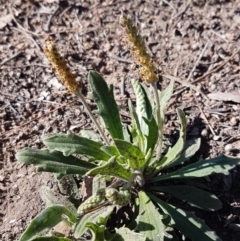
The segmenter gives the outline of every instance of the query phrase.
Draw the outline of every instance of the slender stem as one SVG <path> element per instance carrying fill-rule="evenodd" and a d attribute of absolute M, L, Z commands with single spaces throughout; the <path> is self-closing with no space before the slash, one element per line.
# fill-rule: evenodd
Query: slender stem
<path fill-rule="evenodd" d="M 79 97 L 82 102 L 82 103 L 86 109 L 91 119 L 97 128 L 102 137 L 107 145 L 111 145 L 110 144 L 108 140 L 100 126 L 96 119 L 92 113 L 86 101 L 85 100 L 85 99 L 81 92 L 80 91 L 75 94 Z"/>
<path fill-rule="evenodd" d="M 160 160 L 162 151 L 162 127 L 161 118 L 160 107 L 160 103 L 157 87 L 157 82 L 155 82 L 151 84 L 152 87 L 155 100 L 156 108 L 156 112 L 158 128 L 159 133 L 158 138 L 159 145 L 157 146 L 160 148 L 158 148 L 156 156 L 157 160 Z"/>

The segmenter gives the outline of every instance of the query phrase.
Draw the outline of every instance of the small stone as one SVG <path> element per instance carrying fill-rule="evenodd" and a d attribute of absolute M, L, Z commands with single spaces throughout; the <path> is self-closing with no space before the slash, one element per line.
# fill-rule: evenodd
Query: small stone
<path fill-rule="evenodd" d="M 216 89 L 217 85 L 216 87 L 216 84 L 212 84 L 210 87 L 210 91 L 211 89 L 212 91 Z"/>
<path fill-rule="evenodd" d="M 100 73 L 103 74 L 108 74 L 109 73 L 108 69 L 104 66 L 102 68 L 101 66 Z"/>
<path fill-rule="evenodd" d="M 206 137 L 208 136 L 208 130 L 207 129 L 203 129 L 201 133 L 201 136 Z"/>
<path fill-rule="evenodd" d="M 230 122 L 232 126 L 236 126 L 238 122 L 238 119 L 236 117 L 232 117 L 230 121 Z"/>
<path fill-rule="evenodd" d="M 16 219 L 12 219 L 14 220 L 10 220 L 9 223 L 11 224 L 16 222 Z"/>
<path fill-rule="evenodd" d="M 230 152 L 231 151 L 233 147 L 232 144 L 227 144 L 225 147 L 225 151 Z"/>
<path fill-rule="evenodd" d="M 99 58 L 103 58 L 105 56 L 105 52 L 101 50 L 99 50 L 97 55 Z"/>
<path fill-rule="evenodd" d="M 216 141 L 220 140 L 220 136 L 216 136 L 216 134 L 213 138 L 214 141 Z"/>
<path fill-rule="evenodd" d="M 5 178 L 3 175 L 0 175 L 0 182 L 3 182 Z"/>

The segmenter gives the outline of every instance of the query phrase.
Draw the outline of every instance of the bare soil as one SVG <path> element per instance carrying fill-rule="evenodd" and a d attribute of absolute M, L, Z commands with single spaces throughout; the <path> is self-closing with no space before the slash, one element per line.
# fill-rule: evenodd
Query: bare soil
<path fill-rule="evenodd" d="M 187 138 L 202 137 L 202 147 L 198 154 L 206 158 L 212 158 L 222 153 L 234 156 L 240 156 L 240 29 L 240 0 L 203 0 L 199 1 L 161 0 L 130 1 L 110 0 L 103 1 L 99 0 L 58 1 L 54 0 L 31 1 L 21 0 L 12 1 L 0 0 L 0 154 L 0 241 L 17 240 L 30 221 L 34 217 L 45 207 L 39 196 L 39 190 L 42 185 L 53 187 L 57 183 L 50 173 L 37 173 L 32 165 L 27 167 L 16 161 L 15 155 L 17 151 L 25 147 L 42 148 L 41 136 L 50 133 L 65 132 L 69 129 L 78 134 L 81 129 L 93 129 L 92 125 L 77 97 L 68 94 L 63 86 L 56 79 L 42 51 L 45 38 L 49 34 L 59 47 L 61 52 L 84 84 L 85 92 L 89 89 L 87 81 L 88 69 L 95 69 L 103 75 L 108 83 L 114 85 L 118 104 L 124 106 L 129 98 L 133 98 L 129 79 L 138 77 L 138 69 L 134 64 L 124 40 L 123 32 L 118 23 L 121 10 L 130 15 L 138 27 L 159 69 L 170 75 L 176 76 L 181 79 L 181 83 L 176 82 L 175 91 L 167 111 L 166 136 L 171 142 L 175 142 L 177 117 L 175 110 L 178 106 L 184 110 L 188 118 Z M 199 212 L 199 216 L 225 241 L 240 241 L 240 168 L 236 167 L 228 176 L 214 175 L 211 179 L 211 188 L 223 203 L 223 209 L 214 213 Z M 164 78 L 160 84 L 160 88 L 164 88 L 169 80 Z M 128 113 L 122 110 L 121 114 L 125 119 Z M 214 98 L 210 93 L 217 93 Z M 86 97 L 91 106 L 91 101 Z"/>

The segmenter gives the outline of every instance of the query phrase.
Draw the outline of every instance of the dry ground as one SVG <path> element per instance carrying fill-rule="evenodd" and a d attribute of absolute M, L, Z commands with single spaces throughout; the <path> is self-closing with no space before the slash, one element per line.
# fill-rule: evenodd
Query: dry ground
<path fill-rule="evenodd" d="M 91 129 L 92 125 L 77 98 L 70 95 L 58 81 L 52 72 L 42 50 L 45 38 L 48 33 L 60 47 L 61 53 L 65 55 L 71 67 L 77 74 L 88 91 L 87 75 L 88 69 L 94 69 L 103 74 L 108 83 L 114 83 L 117 101 L 121 105 L 125 105 L 128 98 L 133 98 L 129 79 L 138 77 L 138 71 L 129 55 L 118 20 L 121 10 L 131 15 L 142 34 L 149 50 L 158 65 L 165 73 L 178 76 L 184 82 L 175 84 L 175 92 L 167 112 L 167 130 L 165 134 L 173 141 L 176 130 L 175 107 L 181 107 L 188 116 L 188 137 L 202 137 L 202 147 L 199 154 L 206 158 L 214 157 L 221 153 L 240 156 L 240 128 L 239 124 L 240 108 L 240 0 L 188 0 L 147 0 L 143 1 L 95 0 L 56 1 L 56 0 L 29 1 L 19 0 L 14 1 L 0 0 L 0 142 L 0 239 L 4 241 L 17 240 L 31 219 L 45 207 L 38 195 L 39 187 L 45 185 L 52 187 L 56 183 L 49 173 L 36 173 L 33 166 L 26 167 L 15 160 L 15 153 L 26 146 L 38 148 L 42 147 L 41 136 L 48 133 L 65 132 L 69 129 L 76 133 L 81 129 Z M 199 213 L 224 241 L 240 240 L 240 172 L 238 166 L 227 176 L 214 176 L 209 189 L 213 190 L 223 202 L 223 209 L 214 213 Z M 163 89 L 169 80 L 164 79 L 160 84 Z M 121 111 L 122 116 L 126 118 L 127 112 Z M 222 93 L 214 96 L 210 93 Z M 209 95 L 210 101 L 206 100 Z"/>

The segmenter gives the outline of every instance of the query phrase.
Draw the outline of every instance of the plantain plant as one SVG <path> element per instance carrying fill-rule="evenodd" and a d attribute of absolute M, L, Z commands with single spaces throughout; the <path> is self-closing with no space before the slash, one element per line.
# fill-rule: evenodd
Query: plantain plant
<path fill-rule="evenodd" d="M 179 208 L 176 203 L 167 202 L 169 195 L 187 202 L 193 207 L 208 211 L 214 211 L 221 208 L 221 202 L 215 195 L 185 183 L 185 179 L 206 177 L 214 173 L 221 173 L 225 175 L 239 163 L 240 159 L 223 155 L 207 160 L 200 159 L 193 163 L 189 161 L 200 148 L 200 139 L 186 140 L 186 119 L 184 113 L 180 108 L 176 110 L 181 126 L 177 143 L 163 152 L 163 131 L 167 104 L 173 92 L 175 82 L 171 81 L 167 88 L 160 92 L 156 85 L 158 78 L 154 64 L 148 54 L 136 27 L 132 23 L 130 19 L 122 14 L 120 23 L 126 32 L 126 36 L 131 46 L 131 51 L 141 65 L 140 74 L 142 80 L 151 87 L 150 91 L 144 84 L 132 79 L 132 84 L 136 98 L 136 103 L 128 102 L 129 112 L 132 121 L 130 125 L 124 124 L 121 120 L 118 107 L 114 98 L 113 86 L 108 86 L 103 78 L 95 71 L 89 71 L 88 79 L 91 89 L 90 97 L 96 102 L 98 109 L 92 113 L 81 93 L 81 87 L 68 67 L 64 59 L 60 56 L 54 43 L 48 38 L 45 53 L 52 64 L 59 78 L 71 92 L 75 93 L 81 100 L 96 127 L 98 132 L 82 131 L 80 136 L 70 132 L 50 135 L 43 137 L 44 149 L 38 150 L 30 148 L 23 149 L 16 154 L 17 159 L 26 164 L 34 164 L 38 171 L 42 171 L 55 173 L 60 181 L 67 180 L 68 195 L 57 199 L 46 187 L 42 190 L 41 197 L 47 203 L 47 208 L 34 218 L 21 236 L 20 241 L 41 240 L 59 241 L 80 240 L 108 241 L 133 240 L 137 239 L 141 241 L 179 241 L 179 232 L 194 241 L 217 241 L 221 240 L 205 223 L 191 212 Z M 75 181 L 87 176 L 93 176 L 92 195 L 82 202 Z M 72 233 L 67 236 L 63 234 L 49 233 L 49 230 L 62 221 L 72 228 Z M 129 211 L 130 221 L 121 225 L 115 225 L 116 213 L 122 209 Z M 101 120 L 101 126 L 96 119 L 96 114 Z"/>

